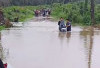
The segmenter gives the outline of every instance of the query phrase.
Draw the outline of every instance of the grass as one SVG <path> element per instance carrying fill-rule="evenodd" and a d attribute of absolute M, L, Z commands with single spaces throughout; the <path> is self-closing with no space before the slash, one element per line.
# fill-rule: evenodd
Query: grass
<path fill-rule="evenodd" d="M 5 26 L 0 26 L 0 31 L 6 28 L 5 27 Z"/>

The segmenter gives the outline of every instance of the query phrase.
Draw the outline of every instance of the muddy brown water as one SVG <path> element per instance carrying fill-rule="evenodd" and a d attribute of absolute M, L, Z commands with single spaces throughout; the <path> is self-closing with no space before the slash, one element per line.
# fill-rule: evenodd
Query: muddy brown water
<path fill-rule="evenodd" d="M 24 24 L 23 24 L 19 27 L 15 27 L 3 30 L 1 33 L 1 43 L 3 47 L 9 50 L 9 58 L 7 58 L 7 62 L 11 65 L 12 65 L 12 68 L 99 68 L 100 66 L 100 43 L 99 45 L 100 39 L 100 30 L 97 30 L 93 28 L 88 29 L 84 29 L 78 26 L 76 26 L 72 27 L 72 32 L 62 33 L 58 31 L 58 29 L 57 22 L 54 22 L 50 20 L 41 18 L 43 19 L 35 18 L 37 19 L 29 21 Z"/>

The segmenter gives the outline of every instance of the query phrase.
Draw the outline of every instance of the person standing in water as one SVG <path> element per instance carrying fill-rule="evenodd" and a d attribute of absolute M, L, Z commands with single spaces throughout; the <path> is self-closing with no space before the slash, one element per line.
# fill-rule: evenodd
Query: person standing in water
<path fill-rule="evenodd" d="M 58 23 L 59 27 L 59 31 L 62 31 L 62 28 L 66 28 L 65 27 L 64 19 L 61 17 L 59 22 Z"/>
<path fill-rule="evenodd" d="M 71 23 L 68 18 L 67 20 L 66 18 L 66 20 L 67 24 L 66 22 L 67 31 L 71 31 Z"/>

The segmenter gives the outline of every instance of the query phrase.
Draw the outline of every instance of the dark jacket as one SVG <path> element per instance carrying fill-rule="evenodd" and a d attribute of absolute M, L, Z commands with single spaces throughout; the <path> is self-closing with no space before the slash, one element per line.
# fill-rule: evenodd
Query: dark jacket
<path fill-rule="evenodd" d="M 59 20 L 58 24 L 59 26 L 61 22 Z"/>
<path fill-rule="evenodd" d="M 71 22 L 67 22 L 66 27 L 67 25 L 67 31 L 71 31 Z"/>
<path fill-rule="evenodd" d="M 2 60 L 0 58 L 0 68 L 4 68 L 4 66 Z"/>

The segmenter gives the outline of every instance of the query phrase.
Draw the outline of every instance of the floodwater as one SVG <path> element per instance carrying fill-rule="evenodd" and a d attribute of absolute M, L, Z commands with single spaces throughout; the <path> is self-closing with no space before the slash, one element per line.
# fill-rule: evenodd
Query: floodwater
<path fill-rule="evenodd" d="M 21 24 L 12 28 L 6 29 L 1 32 L 1 43 L 3 47 L 4 48 L 8 50 L 9 50 L 9 58 L 8 56 L 7 61 L 11 66 L 12 64 L 12 68 L 99 68 L 100 66 L 100 44 L 99 46 L 100 38 L 100 30 L 96 29 L 95 29 L 91 27 L 87 29 L 80 27 L 76 26 L 72 27 L 72 32 L 62 33 L 58 31 L 58 29 L 57 22 L 52 21 L 49 19 L 41 18 L 37 18 L 35 19 L 24 23 L 26 24 Z"/>

